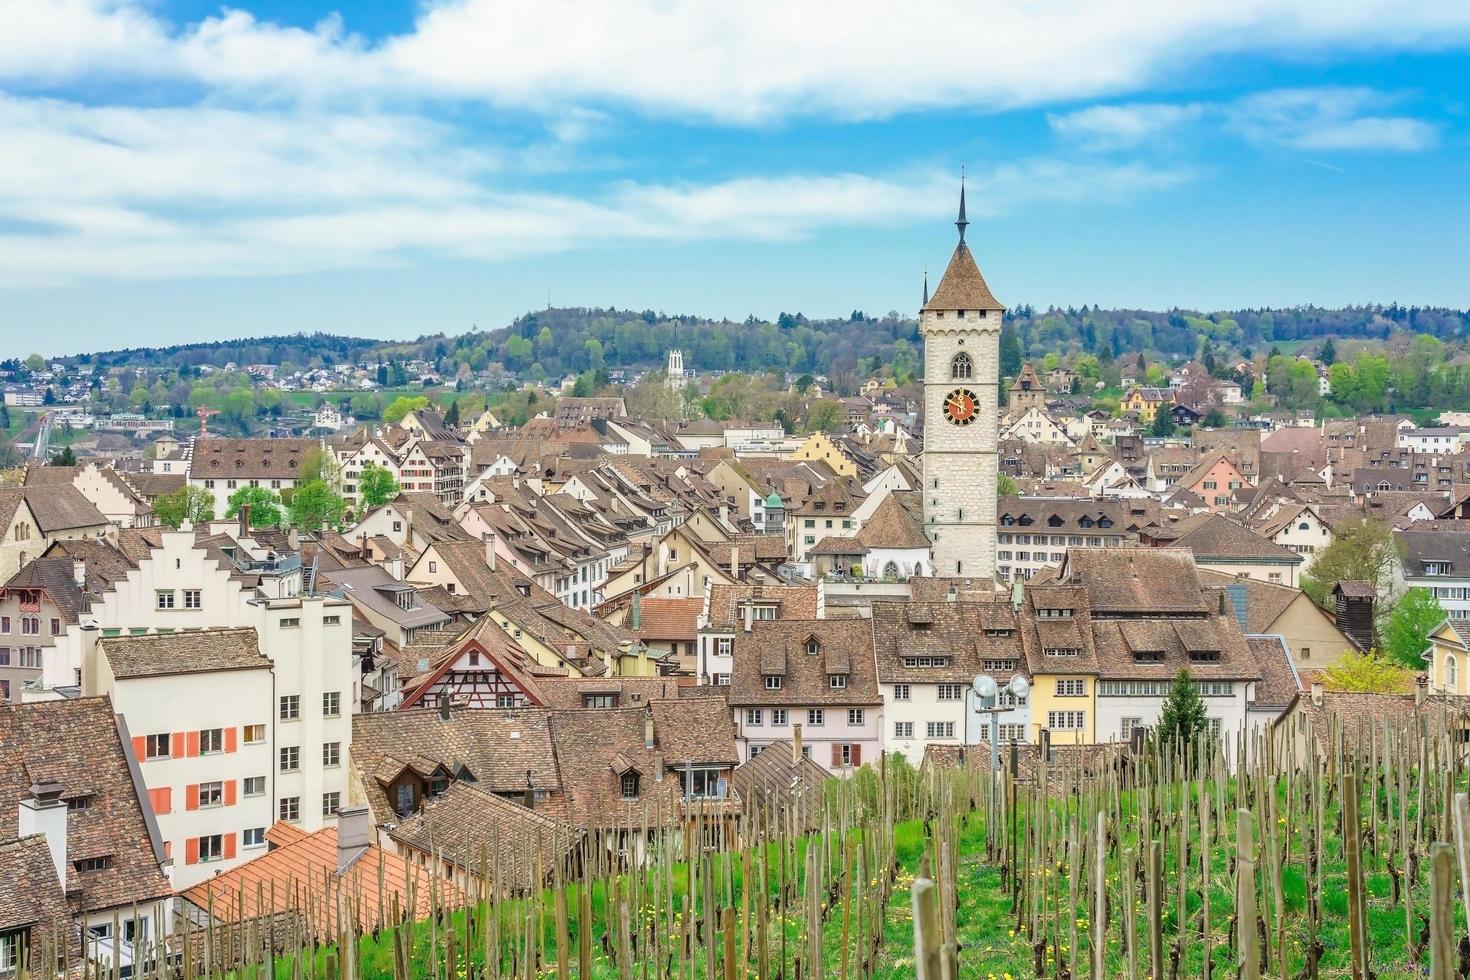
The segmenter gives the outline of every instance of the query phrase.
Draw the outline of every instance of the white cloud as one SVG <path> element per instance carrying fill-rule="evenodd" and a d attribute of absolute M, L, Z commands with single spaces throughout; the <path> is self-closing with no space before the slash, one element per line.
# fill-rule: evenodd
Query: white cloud
<path fill-rule="evenodd" d="M 1198 119 L 1208 110 L 1201 104 L 1136 103 L 1125 105 L 1099 105 L 1062 114 L 1048 114 L 1048 123 L 1056 133 L 1077 140 L 1092 148 L 1105 150 L 1131 147 L 1174 132 L 1180 127 Z"/>
<path fill-rule="evenodd" d="M 612 242 L 797 239 L 833 227 L 884 227 L 922 219 L 945 220 L 952 205 L 954 176 L 922 165 L 875 174 L 748 176 L 708 184 L 622 182 L 593 187 L 580 195 L 520 190 L 522 147 L 465 150 L 466 135 L 449 126 L 410 116 L 298 110 L 91 108 L 60 100 L 0 98 L 0 273 L 0 287 L 61 285 L 96 279 L 143 279 L 293 273 L 449 258 L 496 260 Z M 1136 164 L 1119 166 L 1035 159 L 971 169 L 970 208 L 976 218 L 1046 202 L 1104 203 L 1175 185 L 1190 173 Z"/>
<path fill-rule="evenodd" d="M 1368 88 L 1324 87 L 1268 91 L 1240 99 L 1226 110 L 1230 128 L 1256 142 L 1277 144 L 1304 150 L 1329 151 L 1357 151 L 1376 150 L 1410 152 L 1432 148 L 1438 141 L 1438 129 L 1429 122 L 1411 117 L 1374 114 L 1393 105 L 1393 98 Z"/>
<path fill-rule="evenodd" d="M 1082 5 L 1066 0 L 930 0 L 904 5 L 885 0 L 852 0 L 837 7 L 819 0 L 749 0 L 736 4 L 711 4 L 702 0 L 628 0 L 614 4 L 567 0 L 441 0 L 428 6 L 411 32 L 370 44 L 351 32 L 352 23 L 330 18 L 312 30 L 279 27 L 235 9 L 184 27 L 163 22 L 140 0 L 11 0 L 0 14 L 0 76 L 22 84 L 53 84 L 92 76 L 191 80 L 232 95 L 291 100 L 438 97 L 551 110 L 564 106 L 611 107 L 748 122 L 819 113 L 860 119 L 946 105 L 991 108 L 1100 97 L 1129 91 L 1211 57 L 1246 52 L 1310 52 L 1339 57 L 1346 52 L 1445 48 L 1470 43 L 1470 6 L 1458 0 L 1301 0 L 1284 5 L 1278 0 L 1100 0 Z"/>

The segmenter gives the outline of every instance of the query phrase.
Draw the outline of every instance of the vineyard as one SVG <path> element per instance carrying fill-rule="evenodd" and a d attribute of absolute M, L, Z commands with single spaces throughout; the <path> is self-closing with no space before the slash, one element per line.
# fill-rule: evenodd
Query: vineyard
<path fill-rule="evenodd" d="M 1262 738 L 1226 745 L 1057 748 L 1047 759 L 1026 745 L 1003 752 L 1000 777 L 991 783 L 988 749 L 980 747 L 919 771 L 889 759 L 782 807 L 751 799 L 736 818 L 690 806 L 671 834 L 664 814 L 648 813 L 644 825 L 583 842 L 575 863 L 564 864 L 528 850 L 507 859 L 499 848 L 455 859 L 470 875 L 408 879 L 406 894 L 368 896 L 333 889 L 331 875 L 300 885 L 296 911 L 223 925 L 181 916 L 162 946 L 139 958 L 133 975 L 433 978 L 780 978 L 1229 977 L 1464 977 L 1470 958 L 1463 885 L 1470 873 L 1464 720 L 1440 708 L 1411 713 L 1397 726 L 1306 725 L 1273 744 Z M 528 867 L 549 887 L 518 891 L 496 882 L 523 881 Z M 406 922 L 426 901 L 433 914 Z"/>

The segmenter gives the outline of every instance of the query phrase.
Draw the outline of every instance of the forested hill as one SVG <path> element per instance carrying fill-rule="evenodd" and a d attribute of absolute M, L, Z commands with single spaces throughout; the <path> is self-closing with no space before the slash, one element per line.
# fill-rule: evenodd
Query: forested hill
<path fill-rule="evenodd" d="M 265 363 L 302 368 L 345 361 L 403 361 L 418 358 L 433 362 L 441 373 L 452 374 L 463 365 L 474 371 L 499 362 L 511 370 L 553 377 L 600 368 L 660 367 L 667 349 L 684 349 L 687 365 L 702 370 L 809 372 L 841 376 L 862 372 L 868 359 L 906 364 L 918 359 L 917 322 L 893 313 L 877 318 L 855 310 L 847 319 L 812 319 L 784 312 L 773 322 L 749 318 L 740 322 L 611 309 L 569 308 L 531 312 L 504 328 L 455 335 L 431 335 L 405 342 L 386 342 L 318 333 L 104 352 L 75 359 L 113 366 L 241 365 Z M 1326 338 L 1386 339 L 1392 332 L 1426 333 L 1448 341 L 1470 335 L 1470 311 L 1390 305 L 1330 309 L 1307 307 L 1214 312 L 1125 310 L 1090 307 L 1040 310 L 1024 305 L 1006 315 L 1025 357 L 1054 352 L 1130 353 L 1142 351 L 1153 357 L 1194 357 L 1205 338 L 1219 355 L 1246 355 L 1278 343 Z"/>

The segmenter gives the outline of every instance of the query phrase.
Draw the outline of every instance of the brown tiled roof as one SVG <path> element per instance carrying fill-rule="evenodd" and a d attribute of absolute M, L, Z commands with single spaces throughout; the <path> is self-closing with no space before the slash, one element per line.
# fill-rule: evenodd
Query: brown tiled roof
<path fill-rule="evenodd" d="M 190 479 L 297 479 L 299 469 L 306 455 L 320 446 L 318 440 L 301 438 L 212 438 L 194 439 L 189 470 Z"/>
<path fill-rule="evenodd" d="M 1276 635 L 1249 635 L 1247 641 L 1251 653 L 1255 659 L 1260 679 L 1254 686 L 1254 706 L 1285 708 L 1300 691 L 1300 681 L 1283 639 Z"/>
<path fill-rule="evenodd" d="M 1009 681 L 1012 671 L 984 665 L 988 662 L 1013 661 L 1017 673 L 1025 668 L 1017 617 L 1009 601 L 977 602 L 954 600 L 872 603 L 872 625 L 878 681 L 885 683 L 968 683 L 981 672 L 991 673 L 1002 685 Z M 949 656 L 948 667 L 905 667 L 904 657 Z"/>
<path fill-rule="evenodd" d="M 68 811 L 67 848 L 69 861 L 112 857 L 111 867 L 73 876 L 89 912 L 145 903 L 170 896 L 172 888 L 159 866 L 162 858 L 140 801 L 141 785 L 135 782 L 130 748 L 126 747 L 109 698 L 99 697 L 0 706 L 0 839 L 12 839 L 18 835 L 18 806 L 34 783 L 58 783 L 65 801 L 87 800 L 87 805 Z"/>
<path fill-rule="evenodd" d="M 805 755 L 800 755 L 793 761 L 792 743 L 785 741 L 768 743 L 756 756 L 734 769 L 732 783 L 743 799 L 747 813 L 753 817 L 765 810 L 779 825 L 784 825 L 786 812 L 795 807 L 794 819 L 799 827 L 811 827 L 820 821 L 823 803 L 824 786 L 833 776 L 824 767 Z"/>
<path fill-rule="evenodd" d="M 53 486 L 73 484 L 76 477 L 81 470 L 81 466 L 39 465 L 26 466 L 24 474 L 24 486 Z"/>
<path fill-rule="evenodd" d="M 642 640 L 678 640 L 693 641 L 697 635 L 697 621 L 703 610 L 703 600 L 699 598 L 643 598 L 639 601 L 641 625 L 635 629 L 629 620 L 624 624 Z"/>
<path fill-rule="evenodd" d="M 1301 556 L 1220 514 L 1197 514 L 1179 521 L 1174 527 L 1173 543 L 1176 547 L 1189 549 L 1199 561 L 1221 560 L 1264 561 L 1298 564 L 1303 560 Z"/>
<path fill-rule="evenodd" d="M 736 634 L 730 694 L 730 705 L 867 705 L 881 703 L 874 660 L 872 624 L 868 619 L 848 620 L 764 620 L 754 622 L 752 632 Z M 845 664 L 850 671 L 844 688 L 831 688 L 829 665 Z M 764 674 L 777 673 L 784 677 L 781 689 L 766 690 Z M 807 640 L 816 638 L 820 650 L 814 655 L 807 653 Z"/>
<path fill-rule="evenodd" d="M 813 546 L 808 549 L 808 556 L 842 556 L 865 555 L 869 553 L 870 549 L 858 541 L 857 537 L 830 535 L 824 537 Z"/>
<path fill-rule="evenodd" d="M 1301 590 L 1283 585 L 1264 582 L 1254 578 L 1232 576 L 1202 568 L 1198 573 L 1203 584 L 1220 589 L 1227 589 L 1231 586 L 1244 589 L 1246 597 L 1246 631 L 1252 633 L 1271 633 L 1271 627 L 1297 598 L 1303 595 Z"/>
<path fill-rule="evenodd" d="M 24 499 L 36 522 L 37 528 L 42 534 L 51 535 L 58 532 L 84 528 L 105 527 L 109 522 L 93 504 L 71 484 L 56 484 L 16 488 L 0 489 L 0 518 L 4 517 L 7 510 L 13 516 L 16 498 Z"/>
<path fill-rule="evenodd" d="M 637 826 L 657 823 L 661 814 L 666 824 L 681 820 L 683 789 L 677 766 L 687 763 L 734 766 L 739 755 L 735 742 L 733 721 L 725 701 L 719 698 L 692 698 L 652 703 L 652 707 L 603 710 L 582 709 L 551 712 L 557 758 L 565 785 L 569 823 L 586 829 Z M 633 800 L 621 797 L 620 775 L 630 768 L 639 774 L 639 796 Z M 654 723 L 655 743 L 651 750 L 645 744 L 645 722 L 651 712 Z M 715 807 L 719 810 L 738 809 L 738 795 Z M 658 778 L 659 761 L 666 767 L 662 779 Z"/>
<path fill-rule="evenodd" d="M 430 895 L 441 896 L 441 906 L 461 905 L 464 899 L 452 883 L 443 879 L 431 883 L 431 873 L 378 846 L 370 844 L 343 872 L 339 872 L 338 827 L 327 827 L 311 834 L 279 822 L 268 834 L 272 849 L 181 893 L 183 898 L 221 922 L 234 922 L 291 910 L 303 915 L 314 939 L 329 942 L 337 932 L 339 914 L 356 914 L 361 932 L 399 924 L 392 916 L 394 908 L 403 909 L 412 920 L 426 918 L 434 911 Z M 415 907 L 408 910 L 411 896 Z"/>
<path fill-rule="evenodd" d="M 581 709 L 584 705 L 584 695 L 612 695 L 615 700 L 614 707 L 622 708 L 643 706 L 654 700 L 678 698 L 687 691 L 692 696 L 709 695 L 716 690 L 723 698 L 723 690 L 707 686 L 696 689 L 689 681 L 667 676 L 638 677 L 634 676 L 588 677 L 561 676 L 541 679 L 540 686 L 546 698 L 545 706 L 557 709 Z"/>
<path fill-rule="evenodd" d="M 491 792 L 519 793 L 526 788 L 528 769 L 535 788 L 557 793 L 562 785 L 551 740 L 547 711 L 531 708 L 513 710 L 455 709 L 446 722 L 435 708 L 417 708 L 354 716 L 352 755 L 377 824 L 399 821 L 378 777 L 385 772 L 400 773 L 406 765 L 424 774 L 440 766 L 451 773 L 464 766 L 480 787 Z"/>
<path fill-rule="evenodd" d="M 464 782 L 455 782 L 439 796 L 428 801 L 420 811 L 399 823 L 389 834 L 397 843 L 451 862 L 474 875 L 493 870 L 495 887 L 521 891 L 542 886 L 552 879 L 557 864 L 566 862 L 580 846 L 586 834 L 557 818 Z M 542 877 L 537 881 L 538 867 Z"/>
<path fill-rule="evenodd" d="M 776 619 L 817 619 L 818 588 L 814 586 L 740 585 L 711 585 L 707 626 L 714 628 L 734 628 L 743 625 L 742 607 L 747 603 L 768 604 L 774 602 L 777 606 Z"/>
<path fill-rule="evenodd" d="M 857 541 L 869 549 L 928 549 L 931 544 L 926 534 L 900 499 L 898 493 L 892 493 L 882 501 L 857 534 Z"/>
<path fill-rule="evenodd" d="M 1091 626 L 1099 676 L 1114 679 L 1170 680 L 1185 668 L 1195 680 L 1221 679 L 1248 681 L 1259 678 L 1259 667 L 1234 619 L 1233 610 L 1200 619 L 1108 620 L 1092 619 Z M 1162 657 L 1156 662 L 1139 662 L 1135 656 L 1140 653 Z M 1204 653 L 1219 659 L 1207 661 L 1191 658 L 1191 653 Z"/>
<path fill-rule="evenodd" d="M 270 669 L 271 661 L 261 653 L 255 628 L 227 628 L 127 636 L 105 637 L 97 641 L 116 679 L 124 679 L 175 674 L 258 669 Z"/>
<path fill-rule="evenodd" d="M 1070 548 L 1057 580 L 1087 588 L 1094 612 L 1113 614 L 1204 612 L 1211 611 L 1202 593 L 1193 554 L 1181 549 L 1140 549 Z"/>
<path fill-rule="evenodd" d="M 1003 496 L 998 499 L 997 516 L 998 521 L 1008 515 L 1013 518 L 1023 532 L 1084 534 L 1089 535 L 1110 534 L 1121 535 L 1125 532 L 1123 503 L 1118 500 L 1104 500 L 1087 497 L 1081 498 L 1058 499 L 1049 497 L 1025 497 Z M 1030 517 L 1031 523 L 1023 526 L 1019 523 L 1023 517 Z M 1099 527 L 1098 522 L 1105 519 L 1108 527 Z M 1088 526 L 1083 525 L 1084 518 L 1093 522 Z M 1006 531 L 1015 529 L 1010 525 L 1005 525 Z"/>
<path fill-rule="evenodd" d="M 50 948 L 53 941 L 63 941 L 74 958 L 80 946 L 46 837 L 38 833 L 22 838 L 0 842 L 0 902 L 0 934 L 21 930 L 30 930 L 31 942 Z M 34 947 L 30 952 L 32 965 L 46 961 Z M 50 975 L 38 969 L 37 974 Z"/>
<path fill-rule="evenodd" d="M 995 298 L 985 281 L 968 246 L 962 241 L 956 248 L 935 292 L 922 309 L 929 311 L 982 310 L 1004 310 L 1002 304 Z"/>

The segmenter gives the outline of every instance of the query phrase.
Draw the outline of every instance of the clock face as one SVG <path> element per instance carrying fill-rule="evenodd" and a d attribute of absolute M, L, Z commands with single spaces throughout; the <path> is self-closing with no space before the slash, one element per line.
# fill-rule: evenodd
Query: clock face
<path fill-rule="evenodd" d="M 945 398 L 943 405 L 943 411 L 946 418 L 951 424 L 962 426 L 970 425 L 976 418 L 978 414 L 978 402 L 976 394 L 972 390 L 962 388 L 951 391 Z"/>

